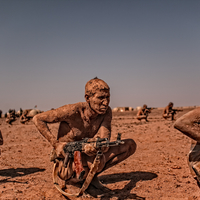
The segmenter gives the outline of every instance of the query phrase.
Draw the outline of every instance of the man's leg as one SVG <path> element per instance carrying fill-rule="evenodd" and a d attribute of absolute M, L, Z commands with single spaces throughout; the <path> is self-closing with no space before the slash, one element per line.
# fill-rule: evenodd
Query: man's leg
<path fill-rule="evenodd" d="M 147 123 L 148 121 L 147 119 L 148 115 L 149 114 L 146 114 L 146 118 L 145 119 Z"/>
<path fill-rule="evenodd" d="M 126 139 L 122 141 L 124 141 L 124 144 L 120 144 L 119 146 L 114 146 L 110 147 L 108 151 L 103 155 L 105 155 L 105 159 L 106 163 L 105 166 L 102 171 L 103 171 L 123 161 L 133 154 L 136 150 L 137 145 L 136 144 L 134 140 L 130 139 Z"/>
<path fill-rule="evenodd" d="M 122 140 L 124 141 L 124 144 L 120 144 L 119 146 L 113 146 L 109 147 L 109 150 L 102 155 L 99 167 L 97 173 L 94 177 L 91 183 L 91 184 L 97 188 L 102 188 L 106 187 L 102 185 L 98 179 L 97 175 L 103 171 L 119 163 L 124 160 L 130 156 L 135 152 L 136 148 L 136 143 L 131 139 Z M 82 153 L 83 167 L 84 165 L 85 171 L 90 171 L 86 169 L 90 169 L 92 165 L 95 158 L 95 156 L 87 156 L 86 154 Z M 87 174 L 86 172 L 85 176 Z"/>
<path fill-rule="evenodd" d="M 171 115 L 172 122 L 174 120 L 174 116 L 176 113 L 177 112 L 172 112 Z"/>
<path fill-rule="evenodd" d="M 104 191 L 107 192 L 104 185 L 99 181 L 97 175 L 101 172 L 123 161 L 129 157 L 135 152 L 136 148 L 136 143 L 131 139 L 122 140 L 124 141 L 124 144 L 120 144 L 119 146 L 114 146 L 110 147 L 108 151 L 104 154 L 105 156 L 105 164 L 104 168 L 99 171 L 98 172 L 94 178 L 91 184 L 95 186 L 96 188 L 100 188 Z"/>
<path fill-rule="evenodd" d="M 145 115 L 144 115 L 137 116 L 137 119 L 140 120 L 145 119 L 146 121 L 147 116 Z"/>
<path fill-rule="evenodd" d="M 172 117 L 170 113 L 169 115 L 167 114 L 163 114 L 163 118 L 166 119 Z"/>

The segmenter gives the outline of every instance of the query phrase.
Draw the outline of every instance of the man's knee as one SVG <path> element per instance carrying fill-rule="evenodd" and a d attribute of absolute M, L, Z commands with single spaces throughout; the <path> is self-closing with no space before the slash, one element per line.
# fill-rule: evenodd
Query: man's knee
<path fill-rule="evenodd" d="M 137 146 L 134 140 L 132 139 L 127 139 L 125 143 L 126 147 L 127 145 L 127 150 L 129 154 L 130 155 L 134 154 L 136 150 Z"/>

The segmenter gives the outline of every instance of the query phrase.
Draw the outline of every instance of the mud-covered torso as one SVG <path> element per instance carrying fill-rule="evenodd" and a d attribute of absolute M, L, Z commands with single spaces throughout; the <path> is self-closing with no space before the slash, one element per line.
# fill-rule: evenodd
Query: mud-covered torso
<path fill-rule="evenodd" d="M 87 119 L 86 114 L 85 116 L 86 103 L 76 103 L 78 104 L 71 105 L 71 106 L 66 114 L 66 119 L 60 123 L 60 125 L 58 133 L 58 140 L 62 142 L 68 142 L 80 140 L 87 137 L 87 138 L 91 138 L 95 136 L 97 134 L 106 114 L 100 115 L 96 117 L 91 119 Z"/>

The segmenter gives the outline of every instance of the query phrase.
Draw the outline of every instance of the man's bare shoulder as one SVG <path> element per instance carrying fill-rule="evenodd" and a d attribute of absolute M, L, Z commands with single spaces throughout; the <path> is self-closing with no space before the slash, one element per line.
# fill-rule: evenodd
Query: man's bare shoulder
<path fill-rule="evenodd" d="M 86 103 L 84 102 L 78 102 L 80 103 L 71 104 L 67 104 L 55 109 L 50 110 L 39 114 L 38 115 L 37 114 L 35 118 L 48 120 L 48 122 L 52 122 L 63 121 L 76 113 L 76 114 L 81 112 L 86 106 Z"/>
<path fill-rule="evenodd" d="M 199 113 L 200 115 L 200 107 L 198 107 L 193 110 L 195 113 Z"/>
<path fill-rule="evenodd" d="M 80 112 L 82 111 L 86 108 L 87 104 L 86 102 L 80 102 L 72 104 L 67 104 L 58 108 L 53 111 L 55 111 L 59 113 L 68 113 L 69 115 Z"/>
<path fill-rule="evenodd" d="M 199 122 L 200 120 L 200 107 L 196 108 L 195 109 L 190 111 L 186 113 L 176 120 L 175 124 L 174 125 L 175 129 L 176 128 L 180 126 L 182 126 L 186 124 L 191 124 L 195 122 Z"/>
<path fill-rule="evenodd" d="M 86 104 L 88 103 L 84 102 L 79 102 L 77 103 L 71 104 L 67 104 L 60 107 L 57 109 L 70 109 L 68 108 L 73 109 L 77 109 L 86 107 Z"/>
<path fill-rule="evenodd" d="M 200 107 L 198 107 L 193 110 L 185 114 L 184 117 L 186 118 L 188 118 L 186 117 L 191 118 L 195 120 L 199 120 L 200 118 Z"/>
<path fill-rule="evenodd" d="M 200 115 L 200 107 L 198 107 L 194 109 L 183 115 L 182 117 L 186 117 L 184 118 L 193 116 L 195 117 L 198 117 L 199 119 Z"/>

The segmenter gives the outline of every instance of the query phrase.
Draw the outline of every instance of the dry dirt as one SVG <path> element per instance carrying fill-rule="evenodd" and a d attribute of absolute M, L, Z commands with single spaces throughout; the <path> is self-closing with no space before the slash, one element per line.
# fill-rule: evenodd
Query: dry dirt
<path fill-rule="evenodd" d="M 111 139 L 115 140 L 118 132 L 122 133 L 122 138 L 131 138 L 135 140 L 137 144 L 137 149 L 134 155 L 133 155 L 126 160 L 99 175 L 101 182 L 105 184 L 111 191 L 100 197 L 94 198 L 90 190 L 81 197 L 70 199 L 74 199 L 125 200 L 131 199 L 144 200 L 193 200 L 200 199 L 200 190 L 195 180 L 191 175 L 187 163 L 187 156 L 190 146 L 190 139 L 185 136 L 181 133 L 173 128 L 173 121 L 161 119 L 161 110 L 154 109 L 149 117 L 149 122 L 143 121 L 139 123 L 136 119 L 136 112 L 113 113 L 112 130 L 113 135 Z M 0 199 L 27 199 L 42 200 L 46 199 L 63 200 L 68 199 L 59 193 L 54 187 L 52 180 L 52 170 L 53 164 L 49 160 L 49 155 L 51 147 L 45 139 L 41 136 L 31 121 L 25 125 L 20 124 L 19 120 L 15 121 L 12 126 L 6 123 L 3 117 L 0 121 L 0 129 L 4 138 L 4 144 L 0 147 L 2 151 L 0 158 Z M 56 135 L 58 124 L 53 124 L 49 127 Z M 176 118 L 189 111 L 189 109 L 177 113 Z"/>

